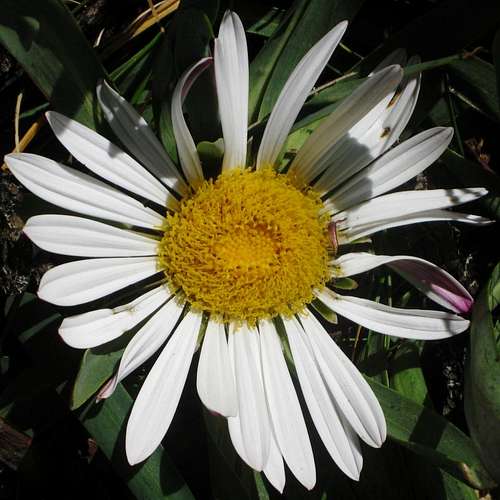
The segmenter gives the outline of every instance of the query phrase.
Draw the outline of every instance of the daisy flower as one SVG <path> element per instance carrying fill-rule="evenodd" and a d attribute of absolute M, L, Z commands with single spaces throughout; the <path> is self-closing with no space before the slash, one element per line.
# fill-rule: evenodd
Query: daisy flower
<path fill-rule="evenodd" d="M 451 275 L 419 257 L 342 253 L 342 247 L 381 230 L 426 221 L 451 220 L 483 225 L 484 218 L 445 210 L 486 194 L 482 188 L 398 192 L 387 194 L 430 166 L 450 144 L 452 129 L 439 127 L 427 130 L 393 147 L 412 114 L 419 92 L 420 76 L 404 79 L 401 67 L 385 61 L 314 130 L 285 170 L 278 168 L 280 154 L 301 108 L 348 25 L 342 21 L 311 48 L 290 75 L 268 119 L 254 163 L 247 160 L 248 62 L 245 33 L 238 15 L 226 11 L 214 47 L 214 56 L 200 61 L 182 75 L 173 93 L 171 113 L 181 170 L 176 167 L 142 117 L 106 83 L 96 89 L 106 120 L 130 155 L 90 129 L 53 111 L 46 118 L 59 140 L 94 176 L 34 154 L 10 154 L 5 159 L 12 173 L 28 189 L 46 201 L 88 217 L 54 214 L 31 217 L 23 230 L 42 250 L 85 258 L 56 266 L 42 277 L 38 297 L 61 307 L 91 302 L 148 279 L 141 295 L 123 306 L 95 310 L 64 319 L 58 332 L 71 347 L 91 349 L 138 327 L 123 354 L 116 375 L 100 390 L 99 398 L 109 398 L 117 384 L 160 350 L 132 408 L 126 431 L 126 454 L 131 465 L 143 461 L 155 450 L 168 429 L 176 410 L 196 348 L 201 345 L 197 371 L 197 391 L 206 408 L 227 418 L 230 437 L 238 454 L 253 470 L 262 471 L 280 492 L 285 484 L 285 465 L 306 488 L 314 488 L 316 472 L 308 431 L 282 348 L 288 342 L 301 392 L 317 431 L 333 460 L 351 479 L 358 479 L 362 466 L 360 440 L 379 448 L 387 437 L 383 410 L 364 378 L 324 329 L 311 309 L 325 307 L 367 328 L 386 335 L 414 339 L 441 339 L 463 332 L 470 322 L 456 314 L 469 312 L 473 298 Z M 199 74 L 213 64 L 225 148 L 220 176 L 207 180 L 183 114 L 183 100 Z M 336 279 L 360 273 L 387 264 L 432 300 L 453 312 L 400 309 L 334 292 Z"/>

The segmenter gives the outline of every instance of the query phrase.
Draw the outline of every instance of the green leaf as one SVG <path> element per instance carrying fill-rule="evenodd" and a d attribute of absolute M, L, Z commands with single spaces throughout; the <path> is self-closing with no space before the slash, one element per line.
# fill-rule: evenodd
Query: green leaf
<path fill-rule="evenodd" d="M 403 395 L 422 405 L 428 406 L 428 394 L 427 387 L 423 373 L 420 366 L 420 355 L 419 350 L 415 343 L 406 342 L 397 349 L 390 361 L 390 386 L 398 392 Z"/>
<path fill-rule="evenodd" d="M 130 57 L 110 74 L 111 79 L 119 89 L 121 95 L 127 99 L 131 103 L 135 105 L 140 101 L 140 98 L 146 88 L 150 83 L 152 71 L 152 63 L 154 56 L 154 50 L 159 44 L 161 40 L 161 33 L 158 33 L 146 44 Z"/>
<path fill-rule="evenodd" d="M 330 29 L 339 22 L 345 19 L 352 19 L 364 1 L 360 0 L 351 1 L 313 0 L 297 0 L 293 5 L 271 37 L 250 65 L 249 120 L 251 124 L 269 114 L 277 98 L 287 79 L 299 61 L 312 46 Z"/>
<path fill-rule="evenodd" d="M 194 498 L 189 488 L 161 446 L 144 462 L 135 466 L 131 466 L 127 463 L 124 445 L 126 420 L 131 409 L 133 401 L 123 386 L 119 383 L 113 395 L 105 401 L 98 404 L 92 404 L 83 412 L 79 416 L 82 423 L 90 434 L 94 437 L 100 448 L 111 462 L 118 475 L 125 481 L 128 487 L 137 499 L 146 500 L 168 499 L 173 500 L 193 500 Z"/>
<path fill-rule="evenodd" d="M 63 4 L 57 0 L 47 0 L 39 2 L 28 0 L 4 0 L 0 12 L 0 41 L 22 65 L 26 72 L 56 110 L 81 122 L 95 129 L 100 123 L 97 113 L 95 90 L 96 84 L 104 75 L 104 71 L 95 53 L 81 32 L 74 18 Z"/>
<path fill-rule="evenodd" d="M 500 483 L 500 330 L 498 320 L 499 290 L 500 284 L 500 263 L 495 268 L 487 285 L 482 291 L 475 304 L 472 317 L 470 358 L 466 373 L 465 402 L 466 416 L 470 431 L 479 453 L 485 465 L 492 476 Z"/>
<path fill-rule="evenodd" d="M 77 409 L 95 394 L 107 380 L 112 376 L 116 369 L 126 344 L 130 340 L 128 335 L 125 341 L 122 336 L 116 341 L 110 343 L 111 347 L 107 345 L 86 350 L 83 356 L 73 389 L 71 401 L 71 409 Z"/>
<path fill-rule="evenodd" d="M 451 423 L 443 417 L 390 389 L 370 378 L 366 377 L 382 407 L 386 418 L 388 429 L 388 436 L 392 439 L 437 465 L 461 481 L 477 489 L 487 489 L 495 486 L 495 482 L 488 474 L 481 462 L 471 439 Z"/>
<path fill-rule="evenodd" d="M 249 33 L 262 36 L 267 38 L 273 35 L 276 30 L 286 14 L 286 12 L 282 10 L 275 7 L 272 7 L 268 12 L 257 21 L 252 24 L 247 30 L 247 33 Z"/>
<path fill-rule="evenodd" d="M 457 60 L 448 65 L 448 70 L 452 79 L 452 83 L 455 91 L 459 96 L 463 95 L 467 102 L 471 103 L 490 117 L 500 120 L 500 109 L 499 98 L 497 94 L 497 87 L 495 69 L 493 65 L 476 57 Z"/>

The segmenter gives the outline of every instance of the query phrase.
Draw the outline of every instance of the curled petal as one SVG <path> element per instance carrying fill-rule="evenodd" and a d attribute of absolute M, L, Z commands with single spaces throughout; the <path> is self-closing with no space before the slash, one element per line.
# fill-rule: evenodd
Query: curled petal
<path fill-rule="evenodd" d="M 455 278 L 445 271 L 432 263 L 420 258 L 409 256 L 395 256 L 375 255 L 368 253 L 349 253 L 342 256 L 332 262 L 336 274 L 340 276 L 349 276 L 359 274 L 383 265 L 388 265 L 429 298 L 444 307 L 460 314 L 468 313 L 473 306 L 473 299 L 469 293 Z"/>

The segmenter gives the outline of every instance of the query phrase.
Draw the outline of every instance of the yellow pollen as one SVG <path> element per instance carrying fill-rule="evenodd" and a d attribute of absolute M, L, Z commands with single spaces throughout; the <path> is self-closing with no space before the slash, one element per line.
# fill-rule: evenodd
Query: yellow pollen
<path fill-rule="evenodd" d="M 167 225 L 160 246 L 159 257 L 171 286 L 182 290 L 193 308 L 209 312 L 226 321 L 247 322 L 252 325 L 259 319 L 280 315 L 289 316 L 302 310 L 313 298 L 313 289 L 323 286 L 328 277 L 328 241 L 327 221 L 319 214 L 322 205 L 318 195 L 311 191 L 302 192 L 295 187 L 287 176 L 268 169 L 253 171 L 246 169 L 235 169 L 223 173 L 214 181 L 206 181 L 192 197 L 182 201 L 178 212 L 167 217 Z"/>

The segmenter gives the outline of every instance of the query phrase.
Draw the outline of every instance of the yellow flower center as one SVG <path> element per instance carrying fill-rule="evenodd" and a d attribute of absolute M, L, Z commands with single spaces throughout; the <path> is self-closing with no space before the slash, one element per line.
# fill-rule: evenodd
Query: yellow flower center
<path fill-rule="evenodd" d="M 259 318 L 270 318 L 279 314 L 289 316 L 302 310 L 313 298 L 312 289 L 323 286 L 328 277 L 328 240 L 326 220 L 319 214 L 322 205 L 318 195 L 311 191 L 302 192 L 295 187 L 287 176 L 268 169 L 253 171 L 246 169 L 234 169 L 220 175 L 215 181 L 206 181 L 192 197 L 182 201 L 179 211 L 167 217 L 167 226 L 160 246 L 159 257 L 171 286 L 181 290 L 194 308 L 207 311 L 226 321 L 248 322 L 253 325 Z"/>

